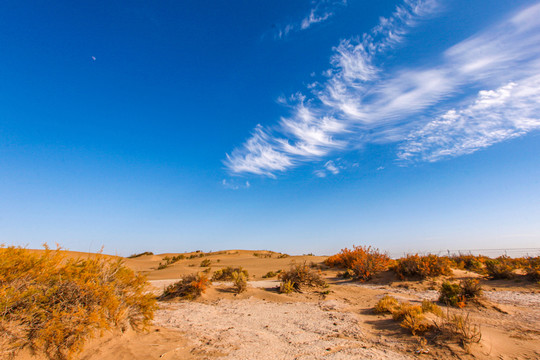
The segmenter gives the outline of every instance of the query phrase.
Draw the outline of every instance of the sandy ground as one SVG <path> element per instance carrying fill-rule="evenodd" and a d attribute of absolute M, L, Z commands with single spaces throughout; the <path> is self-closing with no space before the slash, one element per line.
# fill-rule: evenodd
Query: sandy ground
<path fill-rule="evenodd" d="M 338 279 L 335 270 L 323 268 L 322 273 L 330 284 L 329 292 L 315 291 L 298 294 L 279 294 L 276 289 L 279 284 L 276 278 L 263 279 L 263 275 L 270 271 L 285 270 L 297 263 L 320 264 L 326 257 L 304 256 L 286 257 L 280 254 L 262 251 L 230 250 L 211 254 L 207 256 L 181 260 L 161 270 L 156 269 L 165 256 L 171 257 L 178 254 L 151 255 L 125 260 L 128 266 L 148 277 L 154 293 L 159 295 L 165 287 L 186 275 L 209 269 L 200 266 L 202 260 L 209 259 L 211 263 L 210 275 L 217 269 L 228 266 L 241 266 L 249 271 L 250 279 L 247 293 L 236 295 L 230 290 L 231 284 L 226 282 L 214 283 L 201 298 L 191 302 L 185 301 L 160 302 L 160 308 L 155 315 L 154 327 L 147 333 L 106 333 L 103 337 L 91 340 L 78 358 L 86 360 L 143 359 L 383 359 L 408 359 L 412 358 L 439 359 L 540 359 L 540 286 L 530 282 L 481 280 L 485 291 L 485 300 L 481 306 L 471 306 L 459 311 L 470 316 L 482 328 L 482 341 L 466 351 L 457 344 L 433 345 L 421 346 L 418 338 L 411 336 L 387 315 L 377 315 L 372 310 L 378 299 L 387 294 L 412 302 L 419 302 L 424 299 L 437 300 L 437 289 L 444 278 L 424 281 L 397 281 L 389 271 L 365 285 Z M 456 269 L 451 279 L 456 280 L 480 275 Z M 18 356 L 17 360 L 38 359 L 25 353 Z M 415 352 L 421 348 L 428 351 L 420 356 Z M 189 253 L 185 257 L 200 255 Z"/>
<path fill-rule="evenodd" d="M 178 329 L 184 332 L 190 343 L 194 344 L 203 359 L 207 355 L 219 355 L 223 359 L 249 360 L 254 359 L 348 359 L 354 358 L 369 359 L 404 359 L 409 357 L 394 351 L 376 347 L 371 342 L 367 341 L 360 323 L 353 313 L 336 311 L 345 305 L 335 301 L 322 301 L 318 303 L 298 303 L 292 302 L 278 303 L 252 298 L 241 300 L 222 299 L 210 304 L 187 302 L 165 305 L 156 318 L 156 324 L 168 328 Z"/>

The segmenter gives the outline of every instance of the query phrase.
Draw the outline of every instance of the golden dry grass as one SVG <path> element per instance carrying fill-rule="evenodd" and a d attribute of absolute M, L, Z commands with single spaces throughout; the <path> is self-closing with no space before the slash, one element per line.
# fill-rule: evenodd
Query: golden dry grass
<path fill-rule="evenodd" d="M 51 359 L 69 359 L 81 351 L 86 340 L 105 329 L 117 328 L 124 329 L 131 327 L 137 329 L 145 328 L 152 319 L 156 305 L 153 296 L 146 293 L 147 280 L 123 265 L 122 260 L 98 255 L 87 259 L 67 258 L 62 251 L 46 249 L 42 252 L 34 252 L 18 247 L 0 247 L 0 331 L 2 335 L 0 346 L 2 356 L 12 356 L 22 349 L 27 348 L 34 352 L 41 352 Z"/>

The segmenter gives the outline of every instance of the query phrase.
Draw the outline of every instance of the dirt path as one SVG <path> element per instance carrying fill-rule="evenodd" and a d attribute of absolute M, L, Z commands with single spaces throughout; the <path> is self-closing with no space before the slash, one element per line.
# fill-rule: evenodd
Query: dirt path
<path fill-rule="evenodd" d="M 529 291 L 497 290 L 499 291 L 484 291 L 485 297 L 489 300 L 497 303 L 514 305 L 526 307 L 530 307 L 534 309 L 540 309 L 540 293 L 533 293 Z M 394 293 L 412 295 L 421 299 L 426 299 L 432 301 L 436 301 L 439 295 L 438 290 L 429 290 L 419 291 L 398 287 L 394 287 L 386 285 L 374 285 L 349 282 L 339 283 L 344 286 L 354 286 L 377 290 L 381 290 Z M 280 282 L 277 280 L 264 280 L 260 281 L 248 281 L 248 286 L 255 288 L 274 288 L 279 286 Z M 166 279 L 162 280 L 152 280 L 148 282 L 156 289 L 163 290 L 169 285 L 179 280 L 177 279 Z M 231 282 L 214 282 L 213 286 L 232 286 Z"/>

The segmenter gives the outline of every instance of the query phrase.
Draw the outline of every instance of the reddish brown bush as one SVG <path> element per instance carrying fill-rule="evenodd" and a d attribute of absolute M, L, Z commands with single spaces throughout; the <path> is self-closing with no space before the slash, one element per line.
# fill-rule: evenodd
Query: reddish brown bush
<path fill-rule="evenodd" d="M 404 258 L 398 259 L 396 264 L 393 269 L 400 279 L 411 278 L 419 278 L 434 277 L 442 275 L 447 275 L 451 274 L 450 261 L 446 258 L 431 254 L 430 255 L 422 256 L 417 254 L 413 255 L 409 255 Z"/>
<path fill-rule="evenodd" d="M 346 248 L 341 250 L 341 252 L 326 259 L 324 264 L 331 267 L 341 267 L 346 269 L 350 269 L 354 273 L 353 277 L 355 280 L 366 281 L 371 279 L 376 274 L 387 269 L 391 259 L 385 254 L 370 246 L 353 246 L 353 251 Z"/>

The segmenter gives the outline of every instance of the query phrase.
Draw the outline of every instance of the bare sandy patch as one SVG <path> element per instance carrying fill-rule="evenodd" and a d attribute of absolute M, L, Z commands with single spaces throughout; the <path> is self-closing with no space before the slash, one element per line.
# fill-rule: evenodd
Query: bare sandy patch
<path fill-rule="evenodd" d="M 210 357 L 220 352 L 225 353 L 219 358 L 228 359 L 342 359 L 360 358 L 367 359 L 408 359 L 405 355 L 386 349 L 377 347 L 366 339 L 362 325 L 352 313 L 337 311 L 346 305 L 334 300 L 315 303 L 301 303 L 297 302 L 277 303 L 252 298 L 241 300 L 222 299 L 210 304 L 195 302 L 165 303 L 161 310 L 157 312 L 155 322 L 158 326 L 181 330 L 202 357 L 206 354 Z"/>

